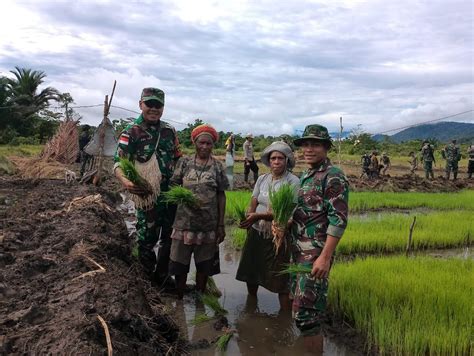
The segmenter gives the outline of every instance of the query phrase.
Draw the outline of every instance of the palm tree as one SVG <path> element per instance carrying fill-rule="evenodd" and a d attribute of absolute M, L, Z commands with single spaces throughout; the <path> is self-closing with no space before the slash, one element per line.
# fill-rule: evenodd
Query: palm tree
<path fill-rule="evenodd" d="M 34 124 L 34 116 L 49 105 L 49 101 L 52 100 L 58 101 L 60 93 L 54 88 L 50 87 L 45 88 L 38 92 L 39 86 L 43 83 L 46 76 L 45 72 L 22 68 L 15 67 L 15 71 L 11 71 L 15 78 L 9 79 L 7 86 L 9 93 L 9 100 L 15 113 L 13 117 L 16 122 L 12 126 L 16 128 L 18 132 L 21 136 L 28 136 L 33 128 Z"/>

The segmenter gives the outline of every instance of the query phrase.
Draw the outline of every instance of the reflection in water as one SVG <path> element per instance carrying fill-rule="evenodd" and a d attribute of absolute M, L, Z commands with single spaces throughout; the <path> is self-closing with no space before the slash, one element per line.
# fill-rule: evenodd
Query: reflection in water
<path fill-rule="evenodd" d="M 278 295 L 259 288 L 258 299 L 247 295 L 246 284 L 235 280 L 235 276 L 240 257 L 240 253 L 231 248 L 227 249 L 221 245 L 221 267 L 222 273 L 214 277 L 216 284 L 223 294 L 219 301 L 229 312 L 227 316 L 231 327 L 237 330 L 234 336 L 229 342 L 226 355 L 255 355 L 259 356 L 272 355 L 305 355 L 303 340 L 291 317 L 291 312 L 279 312 Z M 211 341 L 223 333 L 213 329 L 214 320 L 194 327 L 191 323 L 195 316 L 206 311 L 208 315 L 212 315 L 211 311 L 206 309 L 193 295 L 187 294 L 181 303 L 171 298 L 163 298 L 165 302 L 172 310 L 171 314 L 182 327 L 184 336 L 193 344 L 203 339 Z M 325 339 L 324 355 L 352 356 L 356 354 L 345 349 L 343 345 L 336 344 L 329 339 Z M 220 355 L 215 350 L 213 344 L 210 348 L 192 351 L 192 355 Z"/>

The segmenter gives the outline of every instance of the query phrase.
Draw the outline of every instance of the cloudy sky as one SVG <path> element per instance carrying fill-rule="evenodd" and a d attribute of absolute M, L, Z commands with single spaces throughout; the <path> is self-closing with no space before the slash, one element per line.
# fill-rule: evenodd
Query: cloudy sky
<path fill-rule="evenodd" d="M 473 81 L 473 6 L 470 0 L 299 1 L 211 1 L 185 0 L 137 2 L 126 4 L 92 1 L 0 1 L 0 75 L 7 75 L 16 65 L 47 72 L 47 85 L 72 94 L 77 105 L 100 104 L 117 79 L 117 87 L 113 104 L 136 111 L 142 87 L 157 86 L 167 94 L 164 118 L 175 122 L 178 129 L 198 118 L 215 125 L 219 130 L 273 134 L 292 133 L 311 123 L 321 123 L 336 131 L 342 115 L 346 130 L 361 124 L 366 131 L 376 133 L 473 109 L 474 86 Z M 80 108 L 84 123 L 96 124 L 101 120 L 102 108 Z M 134 115 L 114 108 L 111 113 L 111 119 Z M 452 119 L 457 121 L 474 122 L 471 112 Z"/>

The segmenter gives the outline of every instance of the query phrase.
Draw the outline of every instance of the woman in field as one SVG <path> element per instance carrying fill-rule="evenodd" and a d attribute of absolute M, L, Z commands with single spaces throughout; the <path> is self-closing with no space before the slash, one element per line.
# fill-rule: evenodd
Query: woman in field
<path fill-rule="evenodd" d="M 304 136 L 294 141 L 295 146 L 301 146 L 308 169 L 301 175 L 298 193 L 298 202 L 291 221 L 292 251 L 292 262 L 312 268 L 311 274 L 303 273 L 297 274 L 291 292 L 293 299 L 292 309 L 294 321 L 304 337 L 304 341 L 307 351 L 322 355 L 323 347 L 323 338 L 321 334 L 321 321 L 325 311 L 328 288 L 329 273 L 333 260 L 335 249 L 347 226 L 348 212 L 348 196 L 349 192 L 347 179 L 341 169 L 332 165 L 328 157 L 328 152 L 332 144 L 327 128 L 320 125 L 310 125 L 305 128 Z M 275 236 L 286 234 L 286 230 L 281 232 L 275 224 L 271 227 Z"/>
<path fill-rule="evenodd" d="M 196 150 L 195 155 L 191 157 L 184 157 L 179 160 L 171 180 L 171 185 L 180 185 L 191 190 L 199 201 L 199 207 L 191 207 L 182 204 L 178 205 L 176 216 L 173 226 L 169 273 L 176 276 L 178 297 L 182 298 L 186 286 L 187 274 L 189 270 L 191 256 L 193 253 L 196 266 L 196 290 L 203 292 L 207 283 L 208 276 L 213 274 L 214 268 L 215 255 L 218 251 L 218 246 L 225 238 L 224 220 L 225 204 L 226 203 L 225 192 L 229 185 L 223 164 L 215 159 L 212 155 L 213 146 L 218 139 L 218 134 L 214 128 L 209 125 L 200 125 L 192 131 L 191 138 Z"/>
<path fill-rule="evenodd" d="M 269 210 L 269 189 L 277 191 L 283 183 L 288 183 L 297 187 L 299 183 L 298 178 L 287 170 L 295 166 L 295 160 L 292 150 L 286 143 L 279 141 L 273 143 L 264 150 L 261 157 L 261 162 L 270 168 L 270 173 L 259 176 L 255 185 L 246 219 L 239 226 L 248 230 L 247 237 L 242 253 L 236 279 L 247 283 L 248 295 L 256 296 L 259 285 L 270 291 L 278 294 L 281 309 L 286 310 L 290 309 L 289 294 L 289 276 L 280 273 L 289 262 L 290 251 L 288 247 L 280 248 L 277 256 L 272 239 L 271 226 L 272 214 Z"/>

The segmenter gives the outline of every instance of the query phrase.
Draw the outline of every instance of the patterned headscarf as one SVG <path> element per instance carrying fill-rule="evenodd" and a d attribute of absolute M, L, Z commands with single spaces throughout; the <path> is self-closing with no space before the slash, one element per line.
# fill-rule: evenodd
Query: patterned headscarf
<path fill-rule="evenodd" d="M 191 139 L 193 143 L 195 143 L 198 137 L 202 135 L 206 135 L 210 136 L 214 143 L 218 141 L 219 137 L 219 135 L 215 129 L 211 126 L 207 124 L 202 124 L 204 125 L 200 125 L 193 129 L 191 133 Z"/>

